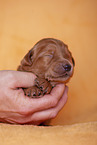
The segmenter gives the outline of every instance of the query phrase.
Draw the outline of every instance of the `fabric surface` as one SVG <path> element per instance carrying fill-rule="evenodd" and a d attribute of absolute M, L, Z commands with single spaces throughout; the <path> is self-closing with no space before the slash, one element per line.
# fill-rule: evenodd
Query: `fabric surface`
<path fill-rule="evenodd" d="M 97 145 L 97 122 L 93 122 L 95 123 L 87 123 L 71 125 L 63 126 L 45 127 L 30 126 L 30 125 L 25 126 L 11 125 L 1 124 L 0 127 L 0 145 Z"/>

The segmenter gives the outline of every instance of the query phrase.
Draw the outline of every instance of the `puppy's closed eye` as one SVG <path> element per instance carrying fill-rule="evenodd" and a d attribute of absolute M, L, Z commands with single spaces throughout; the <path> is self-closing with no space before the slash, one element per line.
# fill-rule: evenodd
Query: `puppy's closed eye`
<path fill-rule="evenodd" d="M 44 54 L 44 56 L 50 58 L 51 60 L 54 56 L 54 54 L 53 53 L 48 53 Z"/>
<path fill-rule="evenodd" d="M 54 51 L 48 51 L 50 52 L 46 52 L 40 56 L 44 58 L 44 62 L 45 61 L 48 63 L 53 59 L 54 55 Z"/>

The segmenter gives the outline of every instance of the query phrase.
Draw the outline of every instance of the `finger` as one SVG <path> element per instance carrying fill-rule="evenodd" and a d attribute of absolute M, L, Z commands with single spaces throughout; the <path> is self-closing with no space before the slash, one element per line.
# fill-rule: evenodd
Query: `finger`
<path fill-rule="evenodd" d="M 25 124 L 33 124 L 37 125 L 47 120 L 55 118 L 58 113 L 63 107 L 65 104 L 67 100 L 67 95 L 68 87 L 66 87 L 65 91 L 59 102 L 57 106 L 43 111 L 35 112 L 31 114 L 27 115 L 24 114 L 20 115 L 20 113 L 16 113 L 16 115 L 13 114 L 13 118 L 12 116 L 7 119 L 9 120 L 5 120 L 11 123 L 23 124 L 27 123 Z"/>
<path fill-rule="evenodd" d="M 26 72 L 16 71 L 12 71 L 12 76 L 11 81 L 12 81 L 11 85 L 13 88 L 24 87 L 29 87 L 34 85 L 34 81 L 36 77 L 33 73 Z"/>
<path fill-rule="evenodd" d="M 60 84 L 56 85 L 55 89 L 54 87 L 50 94 L 46 95 L 45 95 L 42 97 L 37 99 L 33 99 L 26 97 L 25 96 L 25 101 L 27 105 L 26 106 L 28 105 L 29 110 L 32 112 L 33 110 L 33 112 L 40 111 L 51 108 L 51 107 L 55 107 L 59 101 L 63 94 L 65 89 L 65 85 L 63 84 Z"/>
<path fill-rule="evenodd" d="M 52 89 L 51 94 L 45 95 L 43 97 L 36 99 L 30 98 L 24 95 L 24 93 L 22 89 L 16 90 L 13 91 L 13 97 L 14 95 L 13 99 L 17 101 L 18 102 L 20 102 L 15 104 L 19 106 L 17 107 L 19 112 L 22 114 L 22 113 L 29 114 L 30 114 L 40 111 L 51 108 L 51 107 L 55 107 L 59 101 L 63 94 L 65 89 L 65 85 L 63 84 L 58 84 L 58 86 L 57 84 L 55 88 L 53 88 L 53 91 Z"/>
<path fill-rule="evenodd" d="M 39 122 L 37 123 L 41 122 L 40 123 L 47 120 L 55 118 L 61 109 L 63 108 L 67 101 L 68 96 L 67 95 L 68 89 L 67 85 L 64 93 L 57 106 L 53 108 L 51 108 L 47 110 L 42 111 L 34 113 L 32 116 L 31 120 L 35 122 Z"/>

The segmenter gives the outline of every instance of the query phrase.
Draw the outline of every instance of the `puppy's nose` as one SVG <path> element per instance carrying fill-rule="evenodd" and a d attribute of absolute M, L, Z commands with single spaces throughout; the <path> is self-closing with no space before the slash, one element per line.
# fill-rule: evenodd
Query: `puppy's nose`
<path fill-rule="evenodd" d="M 69 72 L 71 69 L 71 65 L 67 64 L 64 66 L 65 71 Z"/>

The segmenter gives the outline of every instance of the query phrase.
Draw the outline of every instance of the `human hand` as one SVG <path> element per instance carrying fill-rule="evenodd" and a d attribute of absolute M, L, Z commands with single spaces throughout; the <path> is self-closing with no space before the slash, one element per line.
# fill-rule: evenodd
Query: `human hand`
<path fill-rule="evenodd" d="M 54 87 L 51 92 L 51 93 L 40 98 L 36 99 L 35 98 L 33 99 L 26 96 L 25 96 L 23 91 L 22 88 L 28 87 L 32 86 L 36 77 L 34 74 L 26 72 L 13 71 L 9 71 L 5 70 L 6 71 L 0 71 L 0 121 L 2 122 L 18 124 L 31 124 L 38 125 L 43 122 L 50 119 L 55 118 L 58 113 L 63 107 L 65 104 L 67 100 L 67 95 L 68 87 L 63 84 L 59 84 Z"/>

